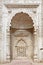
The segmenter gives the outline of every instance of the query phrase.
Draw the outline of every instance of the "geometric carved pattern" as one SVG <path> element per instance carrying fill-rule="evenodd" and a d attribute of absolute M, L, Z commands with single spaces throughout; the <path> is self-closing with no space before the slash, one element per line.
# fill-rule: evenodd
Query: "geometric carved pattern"
<path fill-rule="evenodd" d="M 17 44 L 16 49 L 17 47 L 17 56 L 22 57 L 26 56 L 26 44 L 24 40 L 20 39 Z"/>
<path fill-rule="evenodd" d="M 17 41 L 16 46 L 21 46 L 25 47 L 26 46 L 27 48 L 27 43 L 25 42 L 26 41 L 21 38 L 19 41 L 18 39 L 18 43 Z"/>
<path fill-rule="evenodd" d="M 17 56 L 22 57 L 26 56 L 26 48 L 24 47 L 17 47 Z"/>

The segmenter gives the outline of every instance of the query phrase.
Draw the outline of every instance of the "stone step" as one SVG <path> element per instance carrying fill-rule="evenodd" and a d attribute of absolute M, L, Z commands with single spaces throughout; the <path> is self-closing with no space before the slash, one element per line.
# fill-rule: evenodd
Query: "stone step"
<path fill-rule="evenodd" d="M 0 65 L 33 65 L 33 63 L 28 60 L 14 60 L 10 63 L 2 64 Z"/>
<path fill-rule="evenodd" d="M 1 64 L 0 65 L 43 65 L 43 63 L 35 63 L 31 61 L 27 60 L 13 60 L 11 63 Z"/>

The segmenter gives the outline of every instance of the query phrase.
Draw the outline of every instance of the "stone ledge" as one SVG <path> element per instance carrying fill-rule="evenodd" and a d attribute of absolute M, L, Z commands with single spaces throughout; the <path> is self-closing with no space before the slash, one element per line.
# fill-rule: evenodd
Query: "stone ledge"
<path fill-rule="evenodd" d="M 38 4 L 32 4 L 26 5 L 22 5 L 10 4 L 6 4 L 4 5 L 8 8 L 36 8 L 40 5 Z"/>

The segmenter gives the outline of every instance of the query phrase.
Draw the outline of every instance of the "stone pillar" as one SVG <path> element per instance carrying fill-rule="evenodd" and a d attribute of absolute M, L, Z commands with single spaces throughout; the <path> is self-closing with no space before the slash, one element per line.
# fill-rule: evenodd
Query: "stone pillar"
<path fill-rule="evenodd" d="M 34 30 L 34 61 L 37 62 L 38 62 L 38 39 L 37 30 Z"/>
<path fill-rule="evenodd" d="M 41 55 L 41 60 L 43 63 L 43 0 L 40 1 L 42 1 L 41 4 L 41 34 L 42 44 L 40 49 Z"/>
<path fill-rule="evenodd" d="M 6 43 L 7 53 L 6 58 L 7 62 L 10 62 L 11 60 L 11 53 L 10 55 L 11 50 L 10 39 L 10 26 L 8 26 L 6 30 L 6 41 L 7 45 Z"/>
<path fill-rule="evenodd" d="M 9 57 L 10 53 L 10 44 L 8 40 L 6 39 L 8 38 L 7 35 L 7 26 L 8 18 L 8 14 L 7 10 L 3 4 L 2 11 L 2 32 L 0 34 L 2 33 L 2 38 L 1 43 L 2 41 L 1 48 L 0 58 L 1 56 L 0 60 L 1 58 L 1 63 L 11 62 L 10 61 L 10 55 Z"/>
<path fill-rule="evenodd" d="M 42 23 L 41 21 L 41 27 L 42 39 L 42 46 L 43 44 L 43 0 L 42 0 L 41 11 L 41 19 Z"/>
<path fill-rule="evenodd" d="M 37 42 L 38 46 L 38 62 L 42 61 L 42 56 L 43 58 L 42 53 L 42 49 L 41 51 L 42 47 L 42 33 L 41 29 L 42 31 L 42 26 L 41 15 L 41 4 L 42 6 L 41 2 L 39 6 L 37 9 L 37 19 L 38 17 L 37 21 L 38 19 L 38 24 L 37 29 L 38 27 L 37 31 L 37 35 L 38 39 L 37 38 L 38 44 Z M 39 12 L 39 10 L 40 10 L 40 11 Z"/>
<path fill-rule="evenodd" d="M 42 61 L 42 59 L 40 58 L 42 58 L 41 54 L 41 50 L 40 50 L 42 46 L 42 41 L 41 30 L 41 2 L 39 6 L 37 9 L 37 14 L 38 22 L 38 26 L 36 27 L 38 27 L 37 31 L 38 41 L 38 62 Z M 40 10 L 40 11 L 39 12 L 39 10 Z"/>
<path fill-rule="evenodd" d="M 2 61 L 2 53 L 3 55 L 2 49 L 3 51 L 2 46 L 2 33 L 3 35 L 2 30 L 2 0 L 0 0 L 0 64 Z"/>

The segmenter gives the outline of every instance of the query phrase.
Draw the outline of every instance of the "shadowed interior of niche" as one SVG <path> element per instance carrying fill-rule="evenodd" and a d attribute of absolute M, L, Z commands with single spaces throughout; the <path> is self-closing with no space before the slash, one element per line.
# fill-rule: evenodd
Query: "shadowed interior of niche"
<path fill-rule="evenodd" d="M 16 37 L 26 37 L 26 34 L 25 34 L 24 30 L 31 33 L 34 38 L 33 33 L 34 33 L 34 26 L 33 25 L 34 24 L 32 18 L 27 13 L 23 13 L 23 12 L 17 13 L 15 14 L 15 16 L 13 16 L 13 18 L 11 19 L 11 27 L 10 27 L 10 42 L 12 42 L 11 35 L 14 33 L 15 34 L 15 31 L 17 34 L 18 32 L 16 32 L 18 30 L 20 34 L 19 35 L 16 35 Z M 11 52 L 11 59 L 12 59 L 12 49 L 11 48 L 12 47 L 12 43 L 10 43 L 11 46 L 10 48 L 11 50 L 10 52 Z M 20 31 L 22 31 L 20 32 Z M 23 32 L 21 33 L 21 32 Z M 25 34 L 25 35 L 24 34 Z M 28 35 L 27 35 L 28 36 Z"/>

